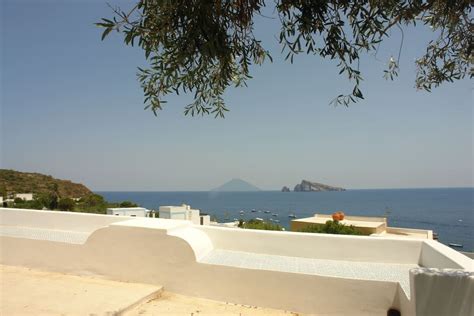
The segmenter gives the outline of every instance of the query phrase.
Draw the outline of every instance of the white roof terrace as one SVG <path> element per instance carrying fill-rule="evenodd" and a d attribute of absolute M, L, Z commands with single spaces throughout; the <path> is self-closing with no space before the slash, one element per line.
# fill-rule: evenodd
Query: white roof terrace
<path fill-rule="evenodd" d="M 436 241 L 362 236 L 350 236 L 249 230 L 193 225 L 187 221 L 147 218 L 133 219 L 129 217 L 0 208 L 0 239 L 1 243 L 0 264 L 15 265 L 73 274 L 91 274 L 117 280 L 157 284 L 177 293 L 237 303 L 291 310 L 304 313 L 373 315 L 385 313 L 391 307 L 401 310 L 403 315 L 442 310 L 454 315 L 472 311 L 472 304 L 469 300 L 474 294 L 474 280 L 472 260 Z M 447 291 L 458 298 L 455 304 L 442 295 Z M 427 272 L 424 268 L 434 269 Z"/>

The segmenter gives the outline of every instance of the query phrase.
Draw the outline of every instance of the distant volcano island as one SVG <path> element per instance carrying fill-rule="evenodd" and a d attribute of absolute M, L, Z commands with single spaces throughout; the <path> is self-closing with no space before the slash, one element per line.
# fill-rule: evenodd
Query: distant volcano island
<path fill-rule="evenodd" d="M 233 178 L 235 179 L 233 179 L 214 189 L 211 191 L 226 192 L 242 192 L 257 191 L 261 191 L 261 189 L 248 182 L 241 179 Z"/>
<path fill-rule="evenodd" d="M 217 192 L 250 192 L 261 191 L 261 189 L 250 183 L 241 179 L 235 178 L 212 190 L 211 191 Z M 335 191 L 346 191 L 346 188 L 332 186 L 325 184 L 310 181 L 306 180 L 302 180 L 301 182 L 294 187 L 293 192 L 312 192 Z M 286 186 L 281 189 L 282 192 L 291 192 L 290 188 Z"/>
<path fill-rule="evenodd" d="M 332 191 L 346 191 L 346 189 L 340 187 L 336 187 L 316 182 L 312 182 L 307 180 L 302 180 L 300 184 L 298 184 L 294 187 L 294 191 L 297 192 L 313 192 Z M 291 191 L 288 186 L 284 186 L 281 191 L 284 192 L 289 192 Z"/>

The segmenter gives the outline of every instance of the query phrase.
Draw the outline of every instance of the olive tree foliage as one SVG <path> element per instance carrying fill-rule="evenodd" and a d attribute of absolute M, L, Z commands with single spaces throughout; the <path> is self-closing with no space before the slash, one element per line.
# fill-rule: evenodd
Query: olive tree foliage
<path fill-rule="evenodd" d="M 254 34 L 254 21 L 267 4 L 264 0 L 140 0 L 135 5 L 125 10 L 110 6 L 114 16 L 110 19 L 103 18 L 97 25 L 104 28 L 102 40 L 113 30 L 123 33 L 125 45 L 137 45 L 144 50 L 149 67 L 145 69 L 139 68 L 138 77 L 144 92 L 144 104 L 155 113 L 162 109 L 167 95 L 171 93 L 193 93 L 193 102 L 185 106 L 185 114 L 212 114 L 223 117 L 227 109 L 223 96 L 227 87 L 245 85 L 250 76 L 251 64 L 261 65 L 267 59 L 271 61 L 270 54 Z M 380 0 L 273 0 L 274 11 L 281 24 L 280 34 L 278 39 L 287 60 L 292 62 L 297 54 L 312 54 L 338 62 L 339 74 L 346 76 L 353 85 L 353 90 L 338 96 L 331 102 L 346 105 L 364 98 L 360 88 L 362 77 L 359 62 L 361 56 L 377 50 L 380 43 L 389 36 L 389 30 L 407 25 L 423 25 L 432 29 L 433 38 L 427 46 L 425 54 L 417 59 L 416 88 L 429 91 L 443 83 L 463 78 L 469 73 L 472 78 L 472 34 L 473 28 L 470 1 L 457 0 L 445 1 L 410 0 L 406 1 Z M 390 59 L 384 77 L 392 80 L 399 72 L 399 56 Z"/>

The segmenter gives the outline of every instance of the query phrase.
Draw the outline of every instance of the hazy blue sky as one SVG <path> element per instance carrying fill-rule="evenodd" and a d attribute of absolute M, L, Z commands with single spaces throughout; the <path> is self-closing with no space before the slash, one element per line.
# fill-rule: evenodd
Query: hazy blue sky
<path fill-rule="evenodd" d="M 413 88 L 415 75 L 414 59 L 421 54 L 430 34 L 426 29 L 406 30 L 399 78 L 394 82 L 387 82 L 382 77 L 385 61 L 399 49 L 400 33 L 393 32 L 393 41 L 381 46 L 377 59 L 370 55 L 360 63 L 366 77 L 362 87 L 367 100 L 346 108 L 329 106 L 329 101 L 350 87 L 332 63 L 313 56 L 300 56 L 292 66 L 283 60 L 275 36 L 279 33 L 277 20 L 260 19 L 256 32 L 273 53 L 274 63 L 255 68 L 249 88 L 229 89 L 226 99 L 231 110 L 225 119 L 184 117 L 183 108 L 190 97 L 168 97 L 169 103 L 157 118 L 143 109 L 142 92 L 135 78 L 136 67 L 145 64 L 143 53 L 137 49 L 123 46 L 121 36 L 114 33 L 104 42 L 99 41 L 101 31 L 92 25 L 102 17 L 111 17 L 105 1 L 25 1 L 1 0 L 1 145 L 0 167 L 25 171 L 35 171 L 83 183 L 95 190 L 207 190 L 235 177 L 244 179 L 264 189 L 279 189 L 284 185 L 292 186 L 305 179 L 351 188 L 445 187 L 473 185 L 473 119 L 472 85 L 469 80 L 445 85 L 431 93 L 418 92 Z"/>

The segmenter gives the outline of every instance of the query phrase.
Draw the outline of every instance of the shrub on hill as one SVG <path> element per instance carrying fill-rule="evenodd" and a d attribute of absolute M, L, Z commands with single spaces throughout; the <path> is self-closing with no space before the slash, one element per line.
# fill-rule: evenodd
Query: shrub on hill
<path fill-rule="evenodd" d="M 138 205 L 130 201 L 124 201 L 120 203 L 119 206 L 123 208 L 132 207 L 137 207 Z"/>
<path fill-rule="evenodd" d="M 252 219 L 246 222 L 240 221 L 239 222 L 239 227 L 246 229 L 250 229 L 269 230 L 274 230 L 279 231 L 283 230 L 283 227 L 277 224 L 258 220 L 254 219 Z"/>
<path fill-rule="evenodd" d="M 299 230 L 300 232 L 317 233 L 337 234 L 356 235 L 362 235 L 353 225 L 347 226 L 337 221 L 328 220 L 324 225 L 311 225 Z"/>
<path fill-rule="evenodd" d="M 62 211 L 73 211 L 75 206 L 75 201 L 69 198 L 62 198 L 58 203 L 58 209 Z"/>
<path fill-rule="evenodd" d="M 106 214 L 107 207 L 108 207 L 107 203 L 104 198 L 100 195 L 96 194 L 92 194 L 90 195 L 80 199 L 76 204 L 75 210 L 79 211 L 80 212 L 95 213 Z"/>

